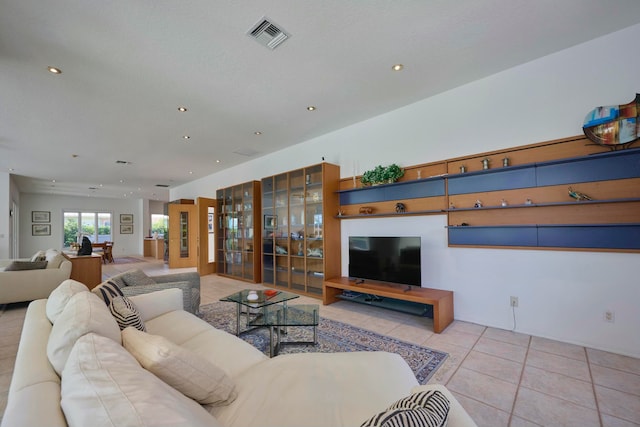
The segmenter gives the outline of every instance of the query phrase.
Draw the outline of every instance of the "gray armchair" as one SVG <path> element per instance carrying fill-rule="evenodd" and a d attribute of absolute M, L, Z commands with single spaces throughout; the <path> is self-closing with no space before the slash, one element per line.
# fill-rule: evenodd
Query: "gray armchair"
<path fill-rule="evenodd" d="M 200 276 L 195 272 L 179 273 L 156 276 L 148 276 L 139 269 L 127 271 L 111 277 L 108 280 L 112 281 L 118 285 L 125 296 L 131 296 L 172 288 L 178 288 L 182 290 L 183 296 L 183 309 L 194 314 L 198 313 L 201 299 L 200 294 Z"/>

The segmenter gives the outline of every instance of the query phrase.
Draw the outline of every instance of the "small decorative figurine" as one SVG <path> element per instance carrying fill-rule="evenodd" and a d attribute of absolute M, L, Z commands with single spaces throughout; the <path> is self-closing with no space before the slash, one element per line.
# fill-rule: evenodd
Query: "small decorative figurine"
<path fill-rule="evenodd" d="M 506 200 L 504 199 L 502 199 L 501 202 L 501 206 L 506 207 L 508 204 Z"/>
<path fill-rule="evenodd" d="M 528 205 L 532 205 L 532 200 L 529 198 L 528 197 L 525 201 L 525 204 Z"/>
<path fill-rule="evenodd" d="M 484 170 L 488 170 L 489 168 L 490 159 L 488 158 L 486 158 L 481 161 L 482 165 L 482 169 Z"/>
<path fill-rule="evenodd" d="M 465 165 L 461 165 L 460 168 L 460 173 L 465 173 L 466 171 L 466 167 Z"/>
<path fill-rule="evenodd" d="M 503 163 L 503 167 L 508 167 L 509 165 L 509 159 L 510 158 L 506 157 L 505 158 L 504 157 L 502 161 Z"/>
<path fill-rule="evenodd" d="M 589 196 L 585 194 L 578 191 L 572 189 L 572 187 L 568 187 L 568 192 L 570 196 L 578 201 L 587 200 L 591 200 L 593 199 Z"/>
<path fill-rule="evenodd" d="M 395 207 L 396 213 L 404 213 L 405 211 L 405 205 L 402 203 L 396 203 Z"/>
<path fill-rule="evenodd" d="M 474 208 L 480 208 L 482 207 L 482 203 L 479 199 L 477 200 L 476 201 L 474 205 Z"/>
<path fill-rule="evenodd" d="M 373 212 L 373 208 L 365 206 L 359 208 L 359 213 L 362 214 L 370 214 Z"/>
<path fill-rule="evenodd" d="M 451 202 L 450 205 L 450 209 L 455 209 L 455 206 L 453 202 Z"/>
<path fill-rule="evenodd" d="M 417 173 L 417 178 L 420 179 L 421 179 L 421 170 L 418 170 Z"/>

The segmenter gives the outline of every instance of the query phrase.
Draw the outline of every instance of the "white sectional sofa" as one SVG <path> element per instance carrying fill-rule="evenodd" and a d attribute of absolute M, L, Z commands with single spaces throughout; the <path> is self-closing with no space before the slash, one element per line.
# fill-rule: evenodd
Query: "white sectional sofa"
<path fill-rule="evenodd" d="M 65 280 L 70 278 L 72 268 L 72 264 L 60 251 L 53 249 L 49 249 L 39 253 L 28 259 L 6 259 L 0 260 L 0 304 L 28 301 L 32 301 L 38 299 L 47 298 L 52 291 Z M 47 262 L 46 268 L 42 269 L 15 271 L 5 271 L 5 269 L 15 261 L 30 261 L 38 255 L 42 255 Z"/>
<path fill-rule="evenodd" d="M 179 289 L 169 289 L 131 297 L 149 335 L 130 328 L 122 332 L 104 302 L 77 282 L 68 279 L 48 300 L 32 301 L 27 311 L 2 427 L 39 426 L 59 427 L 80 425 L 103 426 L 206 426 L 251 427 L 358 426 L 399 399 L 420 391 L 437 389 L 449 400 L 448 427 L 475 426 L 474 422 L 451 394 L 442 386 L 419 386 L 410 368 L 400 356 L 387 352 L 319 353 L 303 353 L 278 356 L 270 359 L 245 341 L 212 326 L 183 309 L 183 298 Z M 152 375 L 136 351 L 127 351 L 129 338 L 137 335 L 170 341 L 174 352 L 184 352 L 205 362 L 181 372 L 177 379 L 182 384 L 173 384 L 155 371 Z M 181 386 L 198 382 L 205 365 L 211 365 L 223 373 L 227 400 L 200 404 L 186 395 Z M 167 371 L 175 374 L 177 368 L 171 367 Z M 165 358 L 167 351 L 157 351 Z"/>

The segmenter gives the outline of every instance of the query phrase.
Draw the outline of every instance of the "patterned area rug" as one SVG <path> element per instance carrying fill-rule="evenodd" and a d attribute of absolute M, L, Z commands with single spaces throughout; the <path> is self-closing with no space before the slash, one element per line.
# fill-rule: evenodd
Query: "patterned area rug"
<path fill-rule="evenodd" d="M 396 353 L 405 359 L 413 371 L 420 384 L 425 384 L 448 357 L 447 353 L 409 343 L 336 321 L 321 317 L 318 326 L 318 345 L 295 344 L 283 346 L 279 354 L 306 352 L 323 352 L 384 351 Z M 206 321 L 217 328 L 235 334 L 236 326 L 236 304 L 228 302 L 215 302 L 200 307 L 200 316 Z M 269 332 L 267 328 L 261 328 L 241 334 L 241 338 L 253 345 L 264 353 L 268 355 Z M 289 327 L 287 339 L 293 341 L 312 341 L 312 327 Z M 241 316 L 241 328 L 245 329 L 244 320 L 245 316 Z"/>
<path fill-rule="evenodd" d="M 139 263 L 148 262 L 145 260 L 140 258 L 130 257 L 121 257 L 117 258 L 114 258 L 114 263 L 118 264 L 122 264 Z"/>

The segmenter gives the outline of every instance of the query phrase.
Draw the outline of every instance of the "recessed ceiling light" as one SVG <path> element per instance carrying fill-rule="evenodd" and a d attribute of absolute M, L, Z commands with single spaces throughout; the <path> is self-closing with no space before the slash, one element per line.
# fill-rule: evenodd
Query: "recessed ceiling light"
<path fill-rule="evenodd" d="M 262 132 L 260 131 L 255 131 L 254 134 L 257 135 L 262 135 Z"/>
<path fill-rule="evenodd" d="M 404 68 L 403 64 L 396 64 L 392 66 L 392 70 L 395 71 L 400 71 Z"/>
<path fill-rule="evenodd" d="M 179 108 L 178 106 L 178 111 L 183 112 L 184 112 L 188 111 L 186 107 L 182 106 L 180 106 Z"/>
<path fill-rule="evenodd" d="M 217 158 L 216 163 L 220 163 L 220 160 L 218 159 Z"/>
<path fill-rule="evenodd" d="M 48 66 L 47 69 L 50 72 L 54 74 L 61 74 L 62 72 L 62 70 L 58 68 L 52 66 Z"/>
<path fill-rule="evenodd" d="M 124 183 L 124 180 L 122 179 L 118 182 L 123 183 Z"/>
<path fill-rule="evenodd" d="M 57 181 L 54 179 L 52 179 L 52 183 L 55 183 Z"/>
<path fill-rule="evenodd" d="M 192 175 L 193 173 L 193 171 L 189 171 L 189 174 Z"/>
<path fill-rule="evenodd" d="M 316 109 L 316 107 L 314 106 L 308 106 L 307 109 L 309 111 L 315 111 Z"/>
<path fill-rule="evenodd" d="M 190 139 L 190 136 L 188 135 L 184 135 L 183 138 L 185 141 Z"/>

